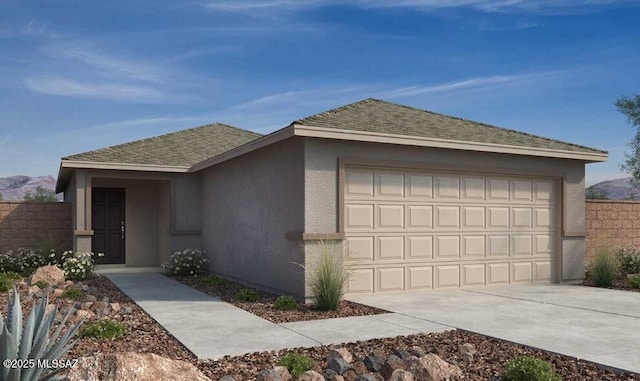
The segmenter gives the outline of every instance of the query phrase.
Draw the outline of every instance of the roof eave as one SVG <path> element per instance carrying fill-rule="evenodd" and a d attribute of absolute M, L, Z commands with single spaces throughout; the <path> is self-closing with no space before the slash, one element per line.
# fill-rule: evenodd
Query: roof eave
<path fill-rule="evenodd" d="M 498 144 L 422 137 L 415 136 L 378 133 L 310 126 L 294 123 L 293 127 L 295 136 L 311 137 L 382 143 L 429 147 L 483 152 L 487 152 L 545 157 L 579 160 L 589 163 L 596 162 L 605 162 L 608 158 L 608 153 L 601 152 L 574 151 Z"/>

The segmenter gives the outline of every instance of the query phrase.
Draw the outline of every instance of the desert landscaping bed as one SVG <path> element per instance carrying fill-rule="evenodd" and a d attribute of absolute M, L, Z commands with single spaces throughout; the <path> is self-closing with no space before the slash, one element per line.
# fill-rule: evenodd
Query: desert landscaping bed
<path fill-rule="evenodd" d="M 236 294 L 241 290 L 248 288 L 236 282 L 227 280 L 223 280 L 217 285 L 208 284 L 203 281 L 207 277 L 181 276 L 176 276 L 172 278 L 182 283 L 209 295 L 214 296 L 265 319 L 278 324 L 281 323 L 324 319 L 355 316 L 361 316 L 388 313 L 388 311 L 344 300 L 340 302 L 339 308 L 335 311 L 323 311 L 316 309 L 311 305 L 300 304 L 295 310 L 279 310 L 274 307 L 274 302 L 278 296 L 265 291 L 254 289 L 258 295 L 258 300 L 255 302 L 244 302 L 236 300 Z"/>
<path fill-rule="evenodd" d="M 636 292 L 640 292 L 640 288 L 632 288 L 627 279 L 616 279 L 610 287 L 599 287 L 604 288 L 616 290 Z M 589 279 L 585 279 L 582 284 L 589 287 L 597 287 L 593 281 Z"/>
<path fill-rule="evenodd" d="M 371 373 L 363 360 L 365 356 L 373 355 L 385 362 L 393 353 L 401 356 L 418 351 L 436 354 L 443 359 L 460 367 L 462 374 L 461 380 L 497 380 L 506 362 L 522 354 L 529 354 L 551 362 L 564 380 L 640 380 L 639 376 L 628 374 L 617 374 L 611 371 L 599 369 L 592 363 L 538 350 L 464 331 L 452 331 L 364 341 L 333 346 L 323 346 L 247 354 L 241 356 L 227 357 L 220 360 L 199 360 L 178 341 L 123 293 L 104 276 L 95 276 L 72 286 L 88 289 L 87 294 L 95 296 L 98 302 L 117 303 L 117 311 L 112 308 L 108 313 L 109 317 L 123 323 L 129 330 L 128 335 L 119 339 L 103 341 L 82 338 L 67 355 L 68 359 L 119 352 L 151 353 L 172 359 L 186 361 L 194 365 L 214 381 L 231 375 L 235 381 L 256 380 L 259 372 L 274 367 L 279 358 L 291 351 L 313 359 L 315 370 L 320 373 L 328 367 L 327 357 L 332 348 L 345 348 L 355 357 L 348 370 L 343 374 L 345 380 L 352 381 L 360 374 Z M 25 312 L 29 310 L 36 293 L 29 294 L 28 288 L 23 285 L 20 290 Z M 459 350 L 461 344 L 471 344 L 476 352 L 470 361 Z M 7 293 L 2 293 L 0 299 L 3 306 L 2 312 L 6 315 Z M 59 307 L 64 308 L 70 302 L 58 300 Z M 89 317 L 88 322 L 98 319 L 98 315 Z"/>

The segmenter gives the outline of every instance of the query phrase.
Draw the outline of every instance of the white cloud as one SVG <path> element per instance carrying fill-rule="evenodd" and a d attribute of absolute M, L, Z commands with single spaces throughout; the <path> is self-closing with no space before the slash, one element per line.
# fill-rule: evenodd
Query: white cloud
<path fill-rule="evenodd" d="M 135 86 L 120 84 L 91 83 L 72 80 L 56 77 L 27 78 L 26 84 L 29 89 L 36 92 L 53 95 L 108 99 L 112 100 L 143 103 L 167 103 L 179 101 L 177 97 L 172 97 L 154 88 L 150 87 Z"/>
<path fill-rule="evenodd" d="M 501 75 L 471 78 L 463 80 L 425 86 L 417 85 L 400 88 L 382 92 L 379 96 L 390 99 L 414 97 L 420 95 L 448 95 L 455 93 L 473 91 L 485 91 L 491 89 L 502 88 L 516 86 L 521 86 L 527 83 L 535 82 L 539 83 L 546 79 L 556 79 L 564 73 L 558 71 L 556 72 L 539 72 L 509 75 Z"/>
<path fill-rule="evenodd" d="M 74 46 L 69 46 L 69 44 L 59 44 L 48 48 L 47 51 L 53 56 L 57 58 L 64 58 L 81 62 L 93 68 L 101 71 L 108 76 L 113 77 L 130 80 L 157 83 L 164 83 L 169 74 L 155 67 L 151 64 L 147 62 L 143 63 L 119 58 L 84 47 Z"/>

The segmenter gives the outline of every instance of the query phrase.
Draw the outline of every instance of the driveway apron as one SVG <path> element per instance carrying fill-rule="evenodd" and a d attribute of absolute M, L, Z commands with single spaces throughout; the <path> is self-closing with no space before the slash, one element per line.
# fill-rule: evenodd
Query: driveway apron
<path fill-rule="evenodd" d="M 640 293 L 566 285 L 540 285 L 534 284 L 418 292 L 355 296 L 348 297 L 352 301 L 377 307 L 396 313 L 446 326 L 463 329 L 506 340 L 587 360 L 611 367 L 640 373 Z"/>

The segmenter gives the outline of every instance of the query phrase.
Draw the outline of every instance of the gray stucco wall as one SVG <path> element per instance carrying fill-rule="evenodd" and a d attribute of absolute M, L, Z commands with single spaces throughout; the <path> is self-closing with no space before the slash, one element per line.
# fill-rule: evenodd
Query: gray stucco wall
<path fill-rule="evenodd" d="M 288 294 L 300 298 L 304 296 L 304 276 L 301 267 L 295 264 L 303 261 L 301 243 L 284 239 L 288 231 L 304 231 L 304 148 L 302 139 L 294 138 L 274 144 L 204 170 L 202 174 L 202 184 L 203 216 L 202 235 L 203 248 L 208 252 L 210 270 L 223 276 L 239 280 L 278 293 Z"/>
<path fill-rule="evenodd" d="M 584 163 L 579 161 L 454 150 L 396 145 L 307 138 L 305 144 L 305 232 L 310 233 L 338 232 L 338 158 L 345 158 L 395 162 L 406 162 L 448 168 L 452 170 L 468 170 L 472 167 L 485 167 L 493 170 L 518 171 L 529 172 L 533 171 L 545 173 L 551 176 L 564 176 L 567 184 L 566 191 L 567 210 L 566 221 L 567 231 L 576 232 L 584 232 Z M 563 281 L 582 279 L 584 275 L 584 237 L 563 237 L 561 259 Z"/>
<path fill-rule="evenodd" d="M 172 190 L 173 197 L 171 201 L 174 214 L 173 222 L 171 228 L 172 237 L 170 251 L 173 252 L 190 248 L 202 249 L 201 233 L 203 212 L 202 209 L 202 182 L 200 173 L 188 173 L 186 174 L 175 174 L 173 177 Z"/>

